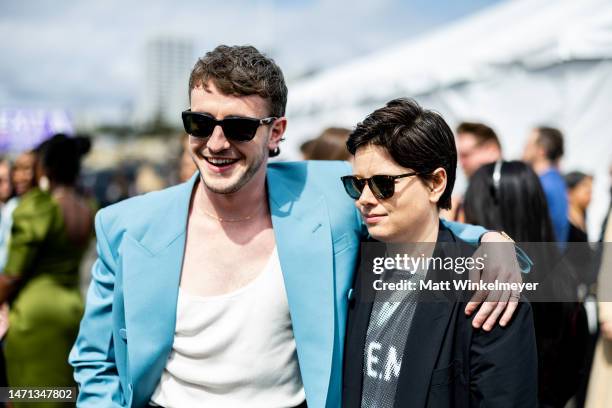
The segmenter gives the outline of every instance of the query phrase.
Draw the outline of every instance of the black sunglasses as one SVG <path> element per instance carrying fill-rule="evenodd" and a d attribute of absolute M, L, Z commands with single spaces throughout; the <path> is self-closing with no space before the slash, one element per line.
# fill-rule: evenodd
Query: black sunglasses
<path fill-rule="evenodd" d="M 199 138 L 206 138 L 211 136 L 216 126 L 221 126 L 224 134 L 227 139 L 240 142 L 249 141 L 254 138 L 259 126 L 272 124 L 278 117 L 269 117 L 261 119 L 245 117 L 227 117 L 221 120 L 217 120 L 211 115 L 206 113 L 194 112 L 190 110 L 182 111 L 182 118 L 185 131 L 192 136 Z"/>
<path fill-rule="evenodd" d="M 412 172 L 394 176 L 386 175 L 375 175 L 369 178 L 359 178 L 355 176 L 345 176 L 341 177 L 345 189 L 348 195 L 355 200 L 359 199 L 365 187 L 366 183 L 375 197 L 379 199 L 387 199 L 394 195 L 395 189 L 395 180 L 420 174 L 416 172 Z"/>

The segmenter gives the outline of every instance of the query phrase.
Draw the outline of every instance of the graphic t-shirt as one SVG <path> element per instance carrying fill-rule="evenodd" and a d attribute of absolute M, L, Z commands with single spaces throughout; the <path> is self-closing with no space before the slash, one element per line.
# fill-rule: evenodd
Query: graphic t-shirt
<path fill-rule="evenodd" d="M 364 353 L 362 398 L 361 403 L 361 408 L 392 408 L 394 403 L 399 375 L 406 341 L 415 312 L 419 293 L 418 290 L 398 290 L 396 291 L 382 291 L 376 292 L 367 332 Z M 383 278 L 384 282 L 393 282 L 405 279 L 417 282 L 425 277 L 425 272 L 421 271 L 412 275 L 408 272 L 395 270 L 386 272 Z"/>

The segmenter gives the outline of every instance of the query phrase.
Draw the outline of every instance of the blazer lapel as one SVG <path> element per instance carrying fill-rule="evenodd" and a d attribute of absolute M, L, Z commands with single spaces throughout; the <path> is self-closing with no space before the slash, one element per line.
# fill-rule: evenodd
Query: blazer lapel
<path fill-rule="evenodd" d="M 420 302 L 417 307 L 408 338 L 407 338 L 403 356 L 402 363 L 395 401 L 411 401 L 411 406 L 418 407 L 425 407 L 431 375 L 451 314 L 452 309 L 449 301 L 434 301 Z"/>
<path fill-rule="evenodd" d="M 365 265 L 372 265 L 368 259 L 363 259 L 355 278 L 354 287 L 354 296 L 349 307 L 350 320 L 348 321 L 344 356 L 343 401 L 343 406 L 347 408 L 357 408 L 361 407 L 364 355 L 367 332 L 375 294 L 372 284 L 377 277 Z M 361 255 L 368 254 L 374 252 L 361 250 Z M 366 245 L 379 245 L 375 243 L 362 243 L 362 247 Z"/>
<path fill-rule="evenodd" d="M 197 172 L 191 180 L 177 187 L 177 194 L 157 211 L 143 236 L 139 240 L 126 233 L 121 245 L 123 279 L 129 370 L 134 389 L 139 391 L 134 395 L 134 405 L 139 406 L 146 403 L 145 399 L 153 392 L 162 373 L 172 346 L 174 335 L 179 281 L 184 251 L 188 212 L 193 186 L 198 178 Z"/>
<path fill-rule="evenodd" d="M 411 406 L 423 408 L 426 404 L 432 372 L 438 356 L 447 328 L 452 313 L 453 307 L 448 298 L 439 292 L 435 292 L 418 303 L 407 340 L 405 346 L 395 400 L 396 407 L 399 401 L 411 401 Z M 449 244 L 454 241 L 451 233 L 440 223 L 439 233 L 437 243 L 433 256 L 444 258 L 449 249 Z M 437 280 L 437 271 L 431 269 L 427 275 L 427 279 Z"/>
<path fill-rule="evenodd" d="M 327 206 L 323 196 L 310 198 L 300 197 L 297 189 L 304 186 L 295 177 L 289 180 L 280 170 L 270 167 L 268 171 L 267 183 L 270 208 L 275 236 L 286 289 L 302 378 L 309 406 L 325 407 L 331 372 L 335 329 L 334 286 L 333 251 Z M 295 183 L 293 191 L 287 184 Z"/>

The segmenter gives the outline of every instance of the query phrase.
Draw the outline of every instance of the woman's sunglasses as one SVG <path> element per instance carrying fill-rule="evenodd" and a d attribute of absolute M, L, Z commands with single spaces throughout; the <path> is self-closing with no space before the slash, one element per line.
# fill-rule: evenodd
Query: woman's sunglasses
<path fill-rule="evenodd" d="M 249 141 L 254 138 L 259 126 L 272 124 L 278 117 L 268 117 L 263 119 L 243 117 L 227 117 L 221 120 L 216 119 L 207 113 L 193 112 L 190 110 L 182 111 L 182 118 L 185 131 L 194 137 L 201 138 L 207 138 L 211 136 L 214 130 L 217 125 L 221 127 L 226 138 L 230 140 L 240 142 Z"/>
<path fill-rule="evenodd" d="M 359 178 L 355 176 L 345 176 L 341 177 L 345 189 L 348 195 L 355 200 L 359 199 L 367 182 L 367 184 L 370 190 L 377 199 L 387 199 L 393 196 L 395 189 L 395 180 L 420 174 L 416 172 L 412 172 L 394 176 L 386 175 L 375 175 L 369 178 Z"/>

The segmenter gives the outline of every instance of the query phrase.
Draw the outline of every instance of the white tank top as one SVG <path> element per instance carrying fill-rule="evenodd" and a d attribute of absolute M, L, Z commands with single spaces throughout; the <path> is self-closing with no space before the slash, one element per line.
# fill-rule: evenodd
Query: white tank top
<path fill-rule="evenodd" d="M 175 334 L 171 353 L 159 383 L 150 402 L 167 408 L 176 407 L 291 407 L 299 405 L 305 398 L 297 357 L 284 282 L 276 247 L 265 268 L 257 278 L 245 286 L 231 293 L 209 297 L 202 297 L 188 294 L 179 288 Z"/>

